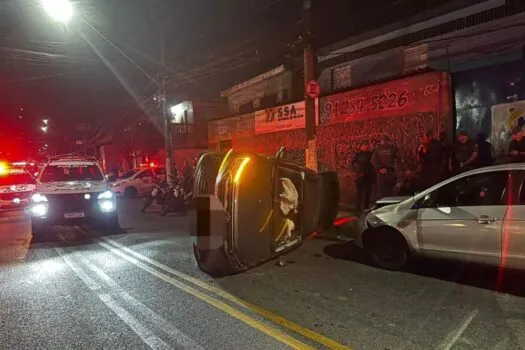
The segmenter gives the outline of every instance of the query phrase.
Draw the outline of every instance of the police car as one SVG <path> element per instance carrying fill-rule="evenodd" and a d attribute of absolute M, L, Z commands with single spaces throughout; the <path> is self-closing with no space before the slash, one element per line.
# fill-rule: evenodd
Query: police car
<path fill-rule="evenodd" d="M 166 175 L 165 167 L 150 167 L 148 168 L 140 168 L 128 171 L 118 177 L 115 181 L 110 183 L 110 186 L 113 192 L 118 196 L 123 196 L 131 198 L 138 196 L 142 196 L 151 193 L 152 190 L 155 184 L 155 178 L 165 179 Z"/>
<path fill-rule="evenodd" d="M 24 170 L 11 167 L 5 163 L 0 163 L 0 211 L 21 209 L 25 207 L 29 204 L 31 193 L 36 189 L 36 182 L 34 178 Z"/>
<path fill-rule="evenodd" d="M 30 210 L 32 217 L 33 234 L 37 234 L 49 229 L 54 225 L 74 225 L 86 221 L 92 221 L 110 229 L 118 229 L 119 227 L 115 196 L 111 190 L 96 159 L 83 157 L 60 156 L 51 159 L 44 166 L 39 175 L 35 192 L 31 197 L 31 203 Z"/>

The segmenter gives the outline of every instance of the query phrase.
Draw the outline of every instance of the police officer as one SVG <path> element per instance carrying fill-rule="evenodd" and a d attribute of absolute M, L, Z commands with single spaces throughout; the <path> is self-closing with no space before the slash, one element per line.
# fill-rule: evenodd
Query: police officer
<path fill-rule="evenodd" d="M 489 166 L 493 164 L 493 148 L 491 143 L 487 141 L 487 135 L 483 132 L 479 132 L 476 138 L 476 141 L 478 149 L 478 154 L 477 165 L 480 167 L 484 167 Z"/>
<path fill-rule="evenodd" d="M 444 153 L 442 145 L 439 140 L 435 138 L 432 130 L 428 130 L 424 137 L 426 146 L 423 153 L 421 163 L 421 183 L 424 189 L 428 188 L 438 183 L 441 179 L 444 163 Z"/>
<path fill-rule="evenodd" d="M 443 159 L 442 176 L 441 180 L 443 180 L 447 179 L 452 175 L 452 171 L 451 167 L 453 151 L 452 147 L 447 141 L 447 136 L 446 132 L 442 131 L 439 134 L 439 141 L 441 145 L 443 152 Z"/>
<path fill-rule="evenodd" d="M 518 127 L 512 130 L 512 140 L 509 147 L 509 157 L 510 157 L 509 161 L 513 163 L 520 162 L 525 162 L 525 138 L 521 127 Z"/>
<path fill-rule="evenodd" d="M 357 196 L 356 201 L 356 209 L 359 211 L 369 208 L 372 187 L 375 175 L 372 163 L 372 154 L 368 141 L 363 141 L 360 146 L 359 151 L 355 153 L 354 157 L 352 161 L 352 165 L 356 187 L 356 192 Z"/>
<path fill-rule="evenodd" d="M 389 136 L 384 135 L 382 141 L 376 148 L 373 153 L 372 159 L 372 163 L 378 173 L 377 176 L 377 195 L 378 199 L 391 196 L 393 195 L 396 183 L 397 176 L 396 175 L 396 171 L 398 159 L 398 151 L 396 146 L 392 144 Z"/>
<path fill-rule="evenodd" d="M 458 135 L 458 142 L 455 147 L 455 168 L 458 173 L 474 169 L 475 165 L 477 161 L 478 153 L 477 143 L 469 138 L 469 134 L 465 131 L 460 131 Z"/>

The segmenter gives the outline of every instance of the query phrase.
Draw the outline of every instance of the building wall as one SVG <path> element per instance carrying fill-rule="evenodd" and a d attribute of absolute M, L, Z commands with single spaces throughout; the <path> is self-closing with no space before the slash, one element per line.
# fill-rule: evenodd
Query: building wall
<path fill-rule="evenodd" d="M 456 116 L 456 130 L 465 130 L 474 138 L 480 131 L 489 136 L 497 154 L 505 153 L 511 138 L 510 133 L 512 128 L 517 126 L 520 117 L 525 123 L 525 108 L 524 104 L 525 98 L 525 59 L 519 61 L 461 72 L 453 75 Z"/>
<path fill-rule="evenodd" d="M 390 79 L 398 78 L 427 70 L 449 71 L 454 72 L 511 60 L 516 59 L 516 55 L 521 55 L 525 41 L 525 32 L 522 27 L 525 23 L 525 13 L 517 7 L 500 0 L 490 0 L 474 5 L 416 23 L 405 23 L 405 27 L 398 27 L 390 32 L 368 37 L 360 41 L 349 39 L 346 47 L 335 45 L 333 49 L 322 49 L 320 78 L 323 94 L 328 94 L 344 89 L 353 88 Z"/>
<path fill-rule="evenodd" d="M 283 65 L 243 83 L 224 91 L 221 95 L 226 101 L 227 107 L 226 115 L 233 115 L 248 112 L 281 104 L 291 99 L 295 91 L 293 82 L 294 78 L 293 72 L 284 68 Z"/>
<path fill-rule="evenodd" d="M 350 163 L 360 141 L 368 140 L 375 145 L 385 133 L 390 136 L 399 149 L 404 162 L 403 166 L 414 170 L 418 167 L 415 162 L 417 149 L 420 143 L 421 137 L 427 130 L 445 131 L 451 136 L 453 127 L 450 79 L 447 73 L 430 73 L 324 97 L 319 100 L 319 125 L 317 133 L 318 161 L 319 170 L 334 170 L 338 172 L 341 184 L 342 202 L 347 205 L 351 205 L 355 194 L 354 182 Z M 215 150 L 219 139 L 228 140 L 227 146 L 237 150 L 273 155 L 283 146 L 287 148 L 287 158 L 305 166 L 306 135 L 304 128 L 256 134 L 255 123 L 243 122 L 244 129 L 240 128 L 241 120 L 255 119 L 255 113 L 240 117 L 228 118 L 210 123 L 210 142 Z M 334 114 L 336 103 L 339 111 Z M 362 110 L 359 101 L 364 101 Z"/>
<path fill-rule="evenodd" d="M 223 110 L 224 106 L 217 103 L 194 101 L 186 101 L 177 105 L 173 114 L 171 127 L 172 133 L 172 144 L 174 149 L 204 149 L 208 147 L 208 121 L 224 113 Z"/>

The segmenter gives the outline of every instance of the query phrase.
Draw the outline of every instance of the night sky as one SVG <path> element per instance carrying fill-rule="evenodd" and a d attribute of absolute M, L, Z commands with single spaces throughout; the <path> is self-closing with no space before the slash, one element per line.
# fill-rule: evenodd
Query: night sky
<path fill-rule="evenodd" d="M 148 112 L 151 118 L 158 117 L 153 100 L 155 87 L 151 79 L 163 72 L 170 77 L 170 98 L 175 99 L 181 94 L 189 94 L 193 97 L 203 99 L 217 98 L 220 90 L 281 64 L 289 57 L 300 57 L 301 46 L 298 38 L 302 31 L 302 0 L 95 0 L 74 2 L 76 14 L 66 28 L 53 22 L 43 11 L 38 0 L 1 0 L 0 5 L 0 127 L 23 115 L 17 122 L 27 133 L 38 132 L 38 121 L 44 117 L 53 118 L 56 131 L 72 134 L 79 131 L 78 124 L 84 121 L 92 135 L 100 134 L 100 128 L 109 130 L 120 127 Z M 404 19 L 431 6 L 442 4 L 443 0 L 399 0 L 387 2 L 380 0 L 357 1 L 349 0 L 313 0 L 313 12 L 315 41 L 320 47 L 387 23 Z M 166 50 L 166 64 L 162 66 L 160 50 L 162 23 L 164 27 Z"/>

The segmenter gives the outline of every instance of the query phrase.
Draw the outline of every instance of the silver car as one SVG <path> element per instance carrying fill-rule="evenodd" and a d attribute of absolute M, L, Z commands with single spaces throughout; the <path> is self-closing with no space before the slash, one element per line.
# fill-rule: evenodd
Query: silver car
<path fill-rule="evenodd" d="M 361 229 L 356 240 L 357 245 L 365 248 L 379 267 L 391 270 L 397 270 L 404 267 L 412 255 L 459 260 L 525 270 L 525 163 L 518 163 L 486 167 L 463 173 L 440 183 L 412 197 L 399 198 L 399 202 L 376 209 L 367 214 L 361 222 Z"/>

